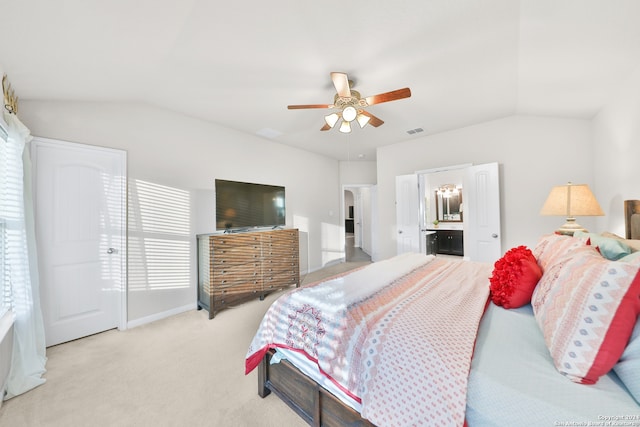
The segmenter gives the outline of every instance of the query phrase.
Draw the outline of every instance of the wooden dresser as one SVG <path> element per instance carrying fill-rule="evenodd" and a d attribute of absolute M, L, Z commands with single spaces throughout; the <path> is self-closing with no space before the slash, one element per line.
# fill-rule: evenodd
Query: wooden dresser
<path fill-rule="evenodd" d="M 255 298 L 262 299 L 271 292 L 293 285 L 300 286 L 299 261 L 299 242 L 297 229 L 273 230 L 223 234 L 203 234 L 197 236 L 198 260 L 198 309 L 207 308 L 210 320 L 222 309 Z"/>

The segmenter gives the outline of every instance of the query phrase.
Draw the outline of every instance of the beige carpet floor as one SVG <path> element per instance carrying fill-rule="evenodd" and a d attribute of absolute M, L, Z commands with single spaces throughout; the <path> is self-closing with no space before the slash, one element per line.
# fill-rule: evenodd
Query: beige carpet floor
<path fill-rule="evenodd" d="M 191 311 L 125 331 L 112 330 L 47 349 L 46 383 L 27 393 L 4 402 L 0 410 L 0 426 L 12 427 L 53 426 L 266 426 L 291 427 L 307 425 L 276 396 L 271 395 L 262 400 L 257 394 L 257 369 L 244 376 L 244 359 L 249 344 L 264 313 L 279 292 L 262 301 L 254 300 L 222 312 L 210 321 L 205 311 Z M 303 281 L 303 285 L 361 266 L 368 262 L 351 262 L 338 264 L 307 275 Z"/>

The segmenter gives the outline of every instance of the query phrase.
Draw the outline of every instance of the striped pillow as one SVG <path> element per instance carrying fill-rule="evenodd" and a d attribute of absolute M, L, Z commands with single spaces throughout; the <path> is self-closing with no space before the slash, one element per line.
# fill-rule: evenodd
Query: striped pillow
<path fill-rule="evenodd" d="M 550 263 L 565 255 L 574 249 L 588 245 L 587 244 L 589 238 L 581 238 L 564 235 L 554 234 L 549 234 L 541 237 L 535 247 L 533 253 L 540 267 L 544 271 Z"/>
<path fill-rule="evenodd" d="M 574 382 L 592 384 L 612 369 L 622 354 L 628 342 L 640 311 L 640 277 L 638 265 L 604 259 L 593 246 L 582 246 L 549 262 L 532 296 L 532 304 L 535 317 L 542 331 L 556 368 Z"/>

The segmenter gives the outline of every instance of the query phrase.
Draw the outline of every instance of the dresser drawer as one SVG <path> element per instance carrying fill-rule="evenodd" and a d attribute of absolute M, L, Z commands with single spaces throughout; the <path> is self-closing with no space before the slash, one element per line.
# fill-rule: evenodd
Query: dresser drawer
<path fill-rule="evenodd" d="M 298 238 L 298 230 L 275 230 L 268 232 L 262 233 L 261 237 L 263 242 L 263 243 L 271 241 L 276 241 L 289 243 L 295 241 L 297 242 Z"/>
<path fill-rule="evenodd" d="M 296 268 L 294 272 L 294 270 L 269 273 L 264 273 L 263 278 L 263 290 L 267 292 L 276 289 L 296 284 L 299 284 L 299 274 Z"/>
<path fill-rule="evenodd" d="M 291 258 L 287 259 L 279 258 L 264 259 L 262 265 L 262 270 L 264 274 L 271 272 L 276 272 L 295 269 L 297 270 L 299 266 L 298 258 Z"/>
<path fill-rule="evenodd" d="M 245 281 L 251 281 L 260 277 L 261 273 L 261 262 L 251 262 L 243 264 L 221 266 L 213 270 L 213 281 L 212 279 L 213 286 L 221 286 L 238 283 Z"/>
<path fill-rule="evenodd" d="M 291 258 L 295 257 L 297 259 L 299 256 L 299 251 L 297 245 L 295 248 L 291 247 L 293 245 L 286 245 L 288 246 L 274 244 L 263 245 L 262 254 L 264 258 L 271 258 L 282 257 Z"/>
<path fill-rule="evenodd" d="M 212 254 L 214 267 L 219 268 L 231 264 L 243 264 L 260 260 L 262 252 L 260 241 L 254 237 L 248 238 L 237 239 L 222 238 L 214 240 Z M 242 238 L 247 236 L 238 236 Z"/>

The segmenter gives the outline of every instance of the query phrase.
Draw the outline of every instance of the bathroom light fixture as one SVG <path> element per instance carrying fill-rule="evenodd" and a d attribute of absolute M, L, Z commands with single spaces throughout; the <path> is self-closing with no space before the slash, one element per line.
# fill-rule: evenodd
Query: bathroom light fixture
<path fill-rule="evenodd" d="M 459 193 L 459 190 L 456 185 L 452 184 L 444 184 L 439 187 L 437 191 L 443 198 L 449 198 L 453 195 Z"/>

